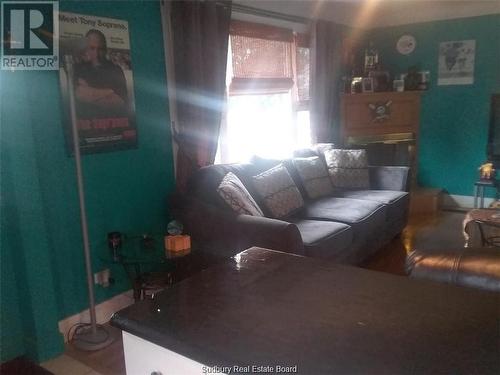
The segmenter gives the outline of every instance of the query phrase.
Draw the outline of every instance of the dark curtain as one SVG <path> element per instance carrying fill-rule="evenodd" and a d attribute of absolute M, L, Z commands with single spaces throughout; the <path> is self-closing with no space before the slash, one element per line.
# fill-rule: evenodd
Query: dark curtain
<path fill-rule="evenodd" d="M 322 20 L 318 20 L 312 25 L 311 46 L 311 102 L 310 113 L 312 142 L 317 143 L 336 142 L 340 141 L 339 137 L 340 119 L 339 90 L 340 90 L 342 31 L 341 26 Z"/>
<path fill-rule="evenodd" d="M 181 192 L 185 191 L 187 182 L 190 176 L 196 169 L 213 163 L 216 155 L 222 111 L 224 102 L 229 30 L 231 15 L 231 2 L 209 1 L 173 1 L 169 3 L 172 29 L 173 49 L 177 106 L 177 118 L 178 122 L 175 127 L 174 139 L 178 146 L 176 172 L 177 189 Z"/>

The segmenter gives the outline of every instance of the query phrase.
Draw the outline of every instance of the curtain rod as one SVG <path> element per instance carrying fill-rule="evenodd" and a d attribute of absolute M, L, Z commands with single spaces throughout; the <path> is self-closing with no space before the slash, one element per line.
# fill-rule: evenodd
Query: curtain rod
<path fill-rule="evenodd" d="M 244 5 L 232 3 L 232 10 L 237 12 L 259 16 L 278 19 L 284 20 L 297 23 L 307 24 L 311 21 L 309 19 L 297 16 L 287 15 L 282 13 L 260 9 L 251 7 Z"/>
<path fill-rule="evenodd" d="M 277 19 L 298 23 L 307 24 L 311 21 L 310 19 L 298 16 L 289 15 L 277 12 L 256 8 L 240 4 L 236 4 L 232 2 L 225 0 L 216 0 L 216 4 L 226 7 L 230 7 L 232 11 L 259 16 Z M 161 0 L 162 4 L 167 0 Z"/>

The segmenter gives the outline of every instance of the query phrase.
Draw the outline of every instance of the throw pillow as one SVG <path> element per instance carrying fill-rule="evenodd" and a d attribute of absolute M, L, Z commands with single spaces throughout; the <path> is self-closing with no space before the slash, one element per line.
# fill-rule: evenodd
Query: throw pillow
<path fill-rule="evenodd" d="M 293 155 L 294 157 L 301 158 L 317 156 L 324 158 L 324 152 L 327 150 L 333 149 L 335 144 L 331 143 L 318 143 L 310 147 L 294 150 Z"/>
<path fill-rule="evenodd" d="M 224 177 L 217 189 L 218 193 L 229 206 L 238 214 L 245 214 L 253 216 L 264 216 L 260 208 L 238 177 L 233 172 L 228 172 Z"/>
<path fill-rule="evenodd" d="M 318 155 L 324 155 L 324 153 L 328 150 L 334 149 L 335 145 L 332 143 L 318 143 L 313 146 L 313 147 Z"/>
<path fill-rule="evenodd" d="M 253 177 L 253 183 L 256 191 L 260 195 L 265 206 L 273 218 L 282 218 L 292 213 L 303 206 L 304 202 L 298 189 L 286 168 L 280 164 L 258 175 Z"/>
<path fill-rule="evenodd" d="M 324 163 L 318 156 L 314 157 L 304 158 L 297 158 L 292 161 L 296 169 L 304 187 L 309 198 L 314 199 L 333 194 L 333 188 L 328 171 Z"/>
<path fill-rule="evenodd" d="M 365 150 L 332 149 L 325 151 L 324 155 L 328 170 L 333 186 L 341 188 L 349 188 L 368 189 L 370 185 L 367 158 Z"/>

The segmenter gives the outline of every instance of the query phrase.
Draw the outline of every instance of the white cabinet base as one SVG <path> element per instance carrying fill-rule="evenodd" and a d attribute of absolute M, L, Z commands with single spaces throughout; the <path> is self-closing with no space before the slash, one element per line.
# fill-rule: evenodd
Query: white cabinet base
<path fill-rule="evenodd" d="M 126 370 L 127 375 L 199 375 L 207 373 L 209 367 L 174 352 L 155 344 L 123 331 L 123 342 Z"/>

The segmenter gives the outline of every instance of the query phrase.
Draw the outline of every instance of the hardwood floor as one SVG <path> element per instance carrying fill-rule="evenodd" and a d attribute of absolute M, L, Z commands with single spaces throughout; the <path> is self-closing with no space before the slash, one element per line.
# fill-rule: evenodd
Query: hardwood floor
<path fill-rule="evenodd" d="M 363 265 L 364 268 L 400 275 L 406 275 L 405 266 L 406 255 L 415 248 L 415 241 L 420 229 L 437 224 L 439 220 L 439 216 L 420 215 L 411 217 L 407 226 L 399 237 L 393 239 L 390 244 L 389 244 L 377 253 Z"/>
<path fill-rule="evenodd" d="M 24 357 L 17 357 L 7 362 L 0 364 L 0 374 L 5 375 L 52 375 L 52 373 L 46 369 L 36 364 L 29 359 Z"/>
<path fill-rule="evenodd" d="M 407 253 L 416 248 L 429 250 L 456 247 L 463 247 L 463 238 L 461 224 L 464 216 L 464 212 L 449 212 L 445 211 L 435 215 L 422 215 L 410 217 L 409 223 L 401 235 L 380 251 L 362 267 L 369 269 L 400 275 L 406 275 L 405 268 L 405 261 Z M 125 369 L 121 334 L 117 329 L 108 326 L 116 341 L 110 346 L 100 351 L 92 352 L 84 352 L 74 349 L 71 345 L 67 345 L 65 354 L 93 369 L 98 373 L 104 375 L 125 375 Z"/>
<path fill-rule="evenodd" d="M 93 369 L 93 370 L 102 375 L 126 375 L 121 331 L 107 324 L 105 327 L 114 339 L 114 342 L 109 346 L 101 350 L 91 352 L 87 352 L 76 349 L 70 344 L 66 345 L 65 354 Z"/>
<path fill-rule="evenodd" d="M 365 268 L 400 275 L 406 275 L 405 266 L 406 255 L 414 249 L 423 249 L 427 250 L 442 249 L 459 248 L 464 246 L 464 238 L 462 232 L 462 221 L 465 215 L 463 212 L 447 211 L 443 211 L 435 215 L 419 215 L 410 217 L 409 222 L 400 237 L 396 238 L 388 245 L 377 253 L 362 266 Z"/>

